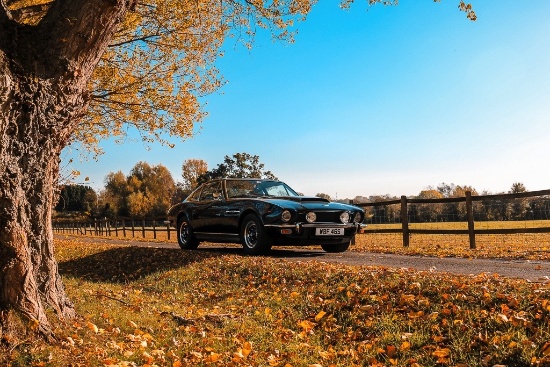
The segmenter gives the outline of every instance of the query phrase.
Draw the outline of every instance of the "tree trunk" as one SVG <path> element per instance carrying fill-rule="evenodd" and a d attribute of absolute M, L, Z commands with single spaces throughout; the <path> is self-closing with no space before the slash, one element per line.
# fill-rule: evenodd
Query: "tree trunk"
<path fill-rule="evenodd" d="M 134 5 L 134 0 L 55 0 L 39 23 L 33 26 L 17 23 L 12 13 L 0 1 L 0 337 L 5 329 L 10 328 L 10 313 L 15 312 L 29 320 L 32 327 L 48 338 L 53 337 L 52 329 L 46 315 L 46 308 L 52 308 L 60 318 L 65 319 L 75 316 L 75 310 L 64 289 L 54 255 L 54 245 L 51 218 L 59 171 L 60 153 L 67 144 L 87 108 L 87 84 L 100 57 L 125 13 Z"/>
<path fill-rule="evenodd" d="M 59 84 L 38 79 L 34 80 L 6 70 L 4 62 L 4 71 L 3 95 L 0 143 L 0 310 L 4 316 L 2 322 L 6 324 L 7 311 L 16 310 L 30 320 L 36 320 L 38 329 L 44 335 L 52 335 L 45 311 L 46 305 L 52 308 L 62 318 L 69 318 L 75 315 L 74 309 L 65 292 L 54 256 L 54 246 L 51 222 L 52 206 L 58 176 L 60 152 L 67 142 L 66 134 L 60 134 L 56 127 L 64 126 L 64 131 L 70 123 L 59 124 L 68 117 L 52 113 L 52 96 L 56 96 L 53 86 Z M 66 107 L 61 109 L 65 112 L 76 109 Z M 85 105 L 80 98 L 80 109 Z M 6 94 L 6 90 L 12 91 Z"/>

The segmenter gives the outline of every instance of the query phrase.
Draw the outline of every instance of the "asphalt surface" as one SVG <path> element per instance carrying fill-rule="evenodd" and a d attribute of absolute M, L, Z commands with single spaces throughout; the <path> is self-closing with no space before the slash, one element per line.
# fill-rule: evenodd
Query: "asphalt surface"
<path fill-rule="evenodd" d="M 533 282 L 550 282 L 550 261 L 487 259 L 441 258 L 436 257 L 414 256 L 348 251 L 343 253 L 333 254 L 327 253 L 320 249 L 310 247 L 296 248 L 280 248 L 274 247 L 268 256 L 283 259 L 290 261 L 313 261 L 344 264 L 354 266 L 381 266 L 391 268 L 404 268 L 422 271 L 442 272 L 466 275 L 476 275 L 482 273 L 497 274 L 504 277 L 523 279 Z M 71 236 L 72 239 L 76 237 L 81 241 L 107 244 L 146 247 L 172 248 L 180 251 L 176 242 L 150 242 L 144 241 Z M 200 248 L 192 251 L 205 251 L 223 254 L 243 254 L 240 245 L 224 244 L 201 244 Z M 56 238 L 65 238 L 61 235 L 55 235 Z"/>

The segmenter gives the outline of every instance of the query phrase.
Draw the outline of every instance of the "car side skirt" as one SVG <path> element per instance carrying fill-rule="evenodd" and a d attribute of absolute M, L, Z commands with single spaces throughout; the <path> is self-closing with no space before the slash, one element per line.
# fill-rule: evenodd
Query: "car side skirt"
<path fill-rule="evenodd" d="M 198 232 L 194 232 L 195 237 L 200 240 L 203 241 L 224 242 L 233 243 L 240 243 L 240 237 L 238 234 L 222 233 L 214 233 Z"/>

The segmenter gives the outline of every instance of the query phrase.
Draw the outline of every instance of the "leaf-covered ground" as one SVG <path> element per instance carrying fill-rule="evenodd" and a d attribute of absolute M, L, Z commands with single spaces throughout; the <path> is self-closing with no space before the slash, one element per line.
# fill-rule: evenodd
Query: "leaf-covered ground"
<path fill-rule="evenodd" d="M 468 235 L 453 235 L 415 234 L 411 235 L 409 247 L 403 247 L 402 234 L 388 234 L 366 233 L 356 236 L 356 244 L 349 250 L 356 251 L 362 251 L 399 254 L 445 257 L 486 258 L 515 259 L 544 260 L 550 260 L 550 234 L 545 233 L 529 234 L 489 235 L 476 235 L 476 249 L 470 249 Z"/>
<path fill-rule="evenodd" d="M 474 276 L 447 275 L 372 267 L 352 267 L 311 262 L 293 263 L 270 258 L 218 254 L 214 252 L 186 252 L 174 249 L 119 247 L 80 243 L 76 240 L 58 240 L 57 255 L 68 292 L 81 317 L 67 324 L 56 323 L 59 345 L 46 345 L 32 335 L 3 334 L 0 349 L 0 365 L 29 366 L 313 366 L 532 366 L 550 365 L 550 285 L 505 279 L 485 274 Z"/>

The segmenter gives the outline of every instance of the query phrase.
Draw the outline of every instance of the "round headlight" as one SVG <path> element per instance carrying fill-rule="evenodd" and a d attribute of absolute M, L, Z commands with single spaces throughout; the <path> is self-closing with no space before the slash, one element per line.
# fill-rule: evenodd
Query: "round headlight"
<path fill-rule="evenodd" d="M 281 215 L 281 218 L 283 222 L 289 222 L 292 216 L 289 210 L 284 210 Z"/>
<path fill-rule="evenodd" d="M 313 212 L 309 212 L 306 214 L 306 218 L 307 222 L 311 223 L 315 222 L 316 218 L 316 214 Z"/>
<path fill-rule="evenodd" d="M 341 222 L 345 224 L 349 222 L 350 217 L 348 212 L 342 212 L 340 216 L 340 218 Z"/>
<path fill-rule="evenodd" d="M 360 223 L 361 221 L 361 213 L 359 212 L 357 212 L 354 217 L 354 222 L 356 223 Z"/>

